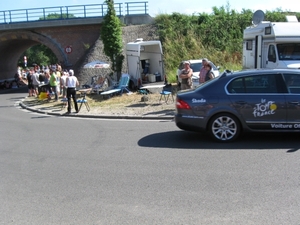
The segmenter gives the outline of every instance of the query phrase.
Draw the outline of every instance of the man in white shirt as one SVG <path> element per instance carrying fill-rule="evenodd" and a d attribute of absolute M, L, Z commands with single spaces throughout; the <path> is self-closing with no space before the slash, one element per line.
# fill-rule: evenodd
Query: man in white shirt
<path fill-rule="evenodd" d="M 68 113 L 71 113 L 71 95 L 73 100 L 76 112 L 76 113 L 80 112 L 78 110 L 78 107 L 76 95 L 76 86 L 79 86 L 79 83 L 77 79 L 74 75 L 74 71 L 70 69 L 69 72 L 69 77 L 66 78 L 67 93 L 68 105 Z"/>
<path fill-rule="evenodd" d="M 62 95 L 63 98 L 66 98 L 67 90 L 66 80 L 69 75 L 70 74 L 66 71 L 64 71 L 63 74 L 60 79 L 60 83 L 61 87 Z"/>

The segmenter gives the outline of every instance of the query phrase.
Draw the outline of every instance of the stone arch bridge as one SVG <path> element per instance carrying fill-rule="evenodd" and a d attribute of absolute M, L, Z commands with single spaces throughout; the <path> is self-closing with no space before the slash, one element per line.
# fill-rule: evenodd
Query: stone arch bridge
<path fill-rule="evenodd" d="M 0 80 L 8 79 L 12 78 L 17 71 L 17 64 L 20 57 L 26 49 L 35 45 L 42 44 L 48 47 L 56 56 L 65 68 L 78 67 L 78 64 L 88 51 L 89 47 L 93 46 L 99 38 L 101 25 L 103 17 L 94 18 L 89 18 L 85 18 L 57 20 L 31 21 L 15 23 L 0 23 Z M 147 24 L 151 23 L 152 19 L 147 13 L 143 15 L 133 15 L 121 18 L 125 24 Z"/>

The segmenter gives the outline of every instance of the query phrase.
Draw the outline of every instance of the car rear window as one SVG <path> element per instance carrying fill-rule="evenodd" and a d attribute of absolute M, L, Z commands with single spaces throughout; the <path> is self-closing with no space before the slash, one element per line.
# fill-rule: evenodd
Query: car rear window
<path fill-rule="evenodd" d="M 202 63 L 192 63 L 190 66 L 193 71 L 195 72 L 196 71 L 200 71 L 201 67 L 202 67 Z"/>
<path fill-rule="evenodd" d="M 190 67 L 193 71 L 194 72 L 199 72 L 202 66 L 202 62 L 193 62 L 195 63 L 191 63 L 190 66 Z M 184 65 L 183 62 L 181 62 L 178 68 L 180 69 L 178 70 L 180 70 L 184 69 Z M 214 70 L 218 70 L 218 69 L 211 61 L 212 69 Z"/>

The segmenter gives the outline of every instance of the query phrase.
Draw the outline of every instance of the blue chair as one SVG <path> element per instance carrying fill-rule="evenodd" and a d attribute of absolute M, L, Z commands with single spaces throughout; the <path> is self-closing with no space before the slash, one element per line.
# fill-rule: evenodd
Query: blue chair
<path fill-rule="evenodd" d="M 101 95 L 109 95 L 119 93 L 122 95 L 124 91 L 127 91 L 129 94 L 130 92 L 128 88 L 130 80 L 130 78 L 128 74 L 122 74 L 121 78 L 117 87 L 107 91 L 101 92 Z"/>
<path fill-rule="evenodd" d="M 167 104 L 169 99 L 170 94 L 173 102 L 174 102 L 174 100 L 172 92 L 170 91 L 169 91 L 164 90 L 160 92 L 160 96 L 159 103 L 162 99 L 162 96 L 164 96 L 165 103 Z"/>
<path fill-rule="evenodd" d="M 79 106 L 78 112 L 79 112 L 83 104 L 86 106 L 87 111 L 90 111 L 90 107 L 88 103 L 88 100 L 86 98 L 87 91 L 79 90 L 80 94 L 80 98 L 77 99 L 77 103 L 81 104 Z"/>
<path fill-rule="evenodd" d="M 174 93 L 173 90 L 174 92 L 172 85 L 168 84 L 164 86 L 162 91 L 160 93 L 160 98 L 159 103 L 162 99 L 163 96 L 166 104 L 167 102 L 168 104 L 169 97 L 171 96 L 173 103 L 174 101 L 174 96 L 173 98 Z"/>
<path fill-rule="evenodd" d="M 78 112 L 79 112 L 82 106 L 82 104 L 86 104 L 85 105 L 87 109 L 87 111 L 90 111 L 90 109 L 87 99 L 77 99 L 77 103 L 80 103 L 79 109 Z"/>

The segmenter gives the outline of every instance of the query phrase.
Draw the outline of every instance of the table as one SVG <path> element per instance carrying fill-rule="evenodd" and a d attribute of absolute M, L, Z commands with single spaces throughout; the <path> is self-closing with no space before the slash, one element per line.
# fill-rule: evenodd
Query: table
<path fill-rule="evenodd" d="M 161 84 L 157 85 L 151 85 L 143 86 L 139 88 L 140 90 L 147 89 L 158 89 L 162 88 L 166 86 L 165 84 Z"/>
<path fill-rule="evenodd" d="M 158 88 L 162 88 L 166 86 L 165 84 L 160 84 L 162 85 L 153 85 L 143 86 L 138 89 L 149 89 Z"/>
<path fill-rule="evenodd" d="M 139 89 L 158 89 L 163 88 L 167 85 L 163 84 L 158 84 L 160 85 L 149 85 L 140 87 Z M 161 101 L 162 97 L 163 95 L 166 103 L 167 103 L 170 95 L 173 93 L 172 92 L 166 91 L 161 91 L 159 92 L 161 96 L 160 97 L 159 102 Z M 146 92 L 147 93 L 143 92 L 140 92 L 144 95 L 149 94 Z M 172 98 L 174 102 L 173 95 L 172 97 Z M 167 99 L 166 97 L 167 95 Z"/>
<path fill-rule="evenodd" d="M 51 90 L 49 90 L 50 88 L 50 84 L 48 83 L 41 82 L 38 87 L 39 88 L 39 92 L 46 92 Z"/>
<path fill-rule="evenodd" d="M 144 95 L 150 94 L 145 90 L 146 89 L 158 89 L 162 88 L 166 86 L 165 84 L 161 84 L 159 85 L 153 85 L 143 86 L 138 89 L 140 90 L 144 90 L 146 91 L 141 91 L 140 93 Z"/>

